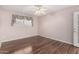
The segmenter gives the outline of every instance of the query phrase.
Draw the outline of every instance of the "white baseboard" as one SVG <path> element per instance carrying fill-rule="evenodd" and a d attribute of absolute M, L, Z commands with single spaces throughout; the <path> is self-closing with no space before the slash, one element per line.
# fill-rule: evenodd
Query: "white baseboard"
<path fill-rule="evenodd" d="M 47 38 L 58 41 L 69 44 L 72 44 L 73 46 L 73 43 L 61 40 L 60 40 L 56 38 L 52 38 L 41 35 L 34 35 L 37 36 L 41 36 Z M 0 41 L 0 46 L 1 48 L 1 44 L 2 44 Z M 34 36 L 29 36 L 32 37 Z M 20 37 L 20 39 L 21 39 L 21 38 Z M 5 41 L 4 40 L 4 42 L 5 42 Z"/>
<path fill-rule="evenodd" d="M 0 42 L 5 42 L 15 40 L 19 40 L 20 39 L 32 37 L 37 36 L 37 34 L 35 35 L 24 36 L 20 37 L 21 36 L 15 37 L 11 37 L 2 39 Z"/>
<path fill-rule="evenodd" d="M 60 40 L 56 38 L 52 38 L 40 35 L 41 36 L 47 38 L 58 41 L 69 44 L 73 45 L 73 43 L 61 40 Z"/>

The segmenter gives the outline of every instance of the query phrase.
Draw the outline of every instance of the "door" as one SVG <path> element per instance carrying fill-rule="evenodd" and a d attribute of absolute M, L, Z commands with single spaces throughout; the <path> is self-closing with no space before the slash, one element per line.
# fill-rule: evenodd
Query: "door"
<path fill-rule="evenodd" d="M 79 12 L 75 12 L 74 14 L 73 25 L 73 40 L 74 46 L 79 47 Z"/>

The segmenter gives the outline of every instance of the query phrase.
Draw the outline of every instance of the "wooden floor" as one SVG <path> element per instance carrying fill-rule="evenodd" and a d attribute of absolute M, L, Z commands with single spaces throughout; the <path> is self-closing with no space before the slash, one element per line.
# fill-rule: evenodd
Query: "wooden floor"
<path fill-rule="evenodd" d="M 13 50 L 11 49 L 16 47 L 14 45 L 18 46 L 17 47 L 21 45 L 28 44 L 32 46 L 33 48 L 33 52 L 31 53 L 38 54 L 78 54 L 79 52 L 79 48 L 75 47 L 72 45 L 61 42 L 53 40 L 39 36 L 35 36 L 37 37 L 33 37 L 25 39 L 20 40 L 18 44 L 18 41 L 14 42 L 16 41 L 8 42 L 3 43 L 2 48 L 3 49 L 8 50 L 6 49 Z"/>

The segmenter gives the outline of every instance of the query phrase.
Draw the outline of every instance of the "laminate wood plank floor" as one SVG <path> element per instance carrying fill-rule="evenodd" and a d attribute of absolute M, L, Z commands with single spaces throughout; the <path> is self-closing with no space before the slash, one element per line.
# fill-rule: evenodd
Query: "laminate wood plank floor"
<path fill-rule="evenodd" d="M 8 43 L 7 42 L 3 43 L 3 46 L 2 47 L 4 49 L 16 48 L 14 47 L 14 43 L 16 46 L 23 45 L 23 44 L 28 44 L 31 45 L 33 49 L 33 52 L 32 52 L 33 54 L 79 54 L 79 48 L 72 45 L 71 44 L 67 44 L 67 43 L 60 42 L 55 40 L 49 39 L 49 38 L 41 37 L 41 36 L 36 36 L 36 37 L 28 38 L 28 39 L 25 38 L 24 40 L 22 39 L 21 41 L 16 41 L 16 42 L 14 42 L 13 41 Z M 18 42 L 21 42 L 18 44 Z M 5 48 L 5 47 L 7 47 Z M 23 40 L 23 41 L 22 41 Z M 17 43 L 16 42 L 17 42 Z"/>

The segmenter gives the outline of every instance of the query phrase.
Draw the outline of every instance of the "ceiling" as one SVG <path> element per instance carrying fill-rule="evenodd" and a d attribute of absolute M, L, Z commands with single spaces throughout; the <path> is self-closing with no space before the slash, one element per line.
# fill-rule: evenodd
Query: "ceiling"
<path fill-rule="evenodd" d="M 20 12 L 25 13 L 29 15 L 34 15 L 34 10 L 35 10 L 34 6 L 36 5 L 1 5 L 0 8 L 3 9 L 10 11 Z M 73 5 L 44 5 L 43 7 L 47 9 L 46 13 L 47 11 L 47 14 L 56 12 L 65 8 L 71 7 Z"/>

